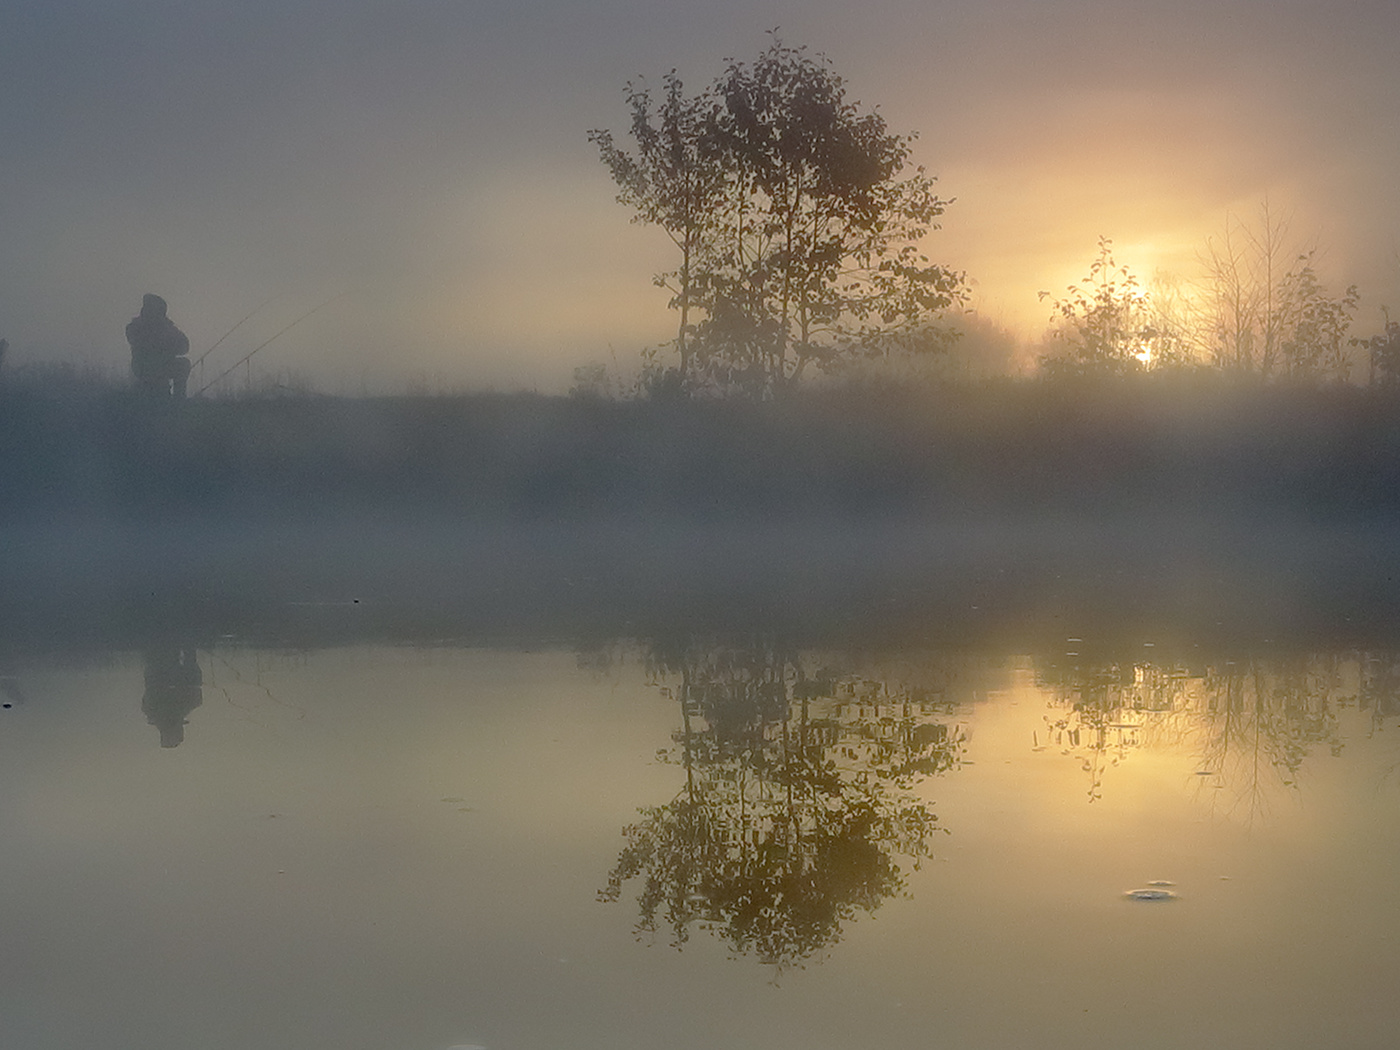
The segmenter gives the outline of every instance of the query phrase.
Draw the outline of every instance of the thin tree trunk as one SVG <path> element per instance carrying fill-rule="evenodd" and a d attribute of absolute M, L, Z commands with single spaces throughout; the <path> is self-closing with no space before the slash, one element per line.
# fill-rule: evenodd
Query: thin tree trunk
<path fill-rule="evenodd" d="M 681 290 L 680 321 L 677 340 L 680 360 L 680 371 L 683 382 L 689 378 L 690 370 L 689 350 L 687 335 L 691 287 L 691 260 L 694 232 L 694 224 L 693 220 L 687 227 L 683 253 L 681 276 Z"/>

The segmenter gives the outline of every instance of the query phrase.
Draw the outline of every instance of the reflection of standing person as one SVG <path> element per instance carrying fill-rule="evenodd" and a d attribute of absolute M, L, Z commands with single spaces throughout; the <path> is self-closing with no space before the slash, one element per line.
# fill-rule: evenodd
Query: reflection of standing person
<path fill-rule="evenodd" d="M 7 675 L 0 675 L 0 709 L 12 709 L 25 703 L 26 699 L 16 677 Z"/>
<path fill-rule="evenodd" d="M 184 397 L 191 365 L 187 358 L 190 346 L 188 338 L 167 316 L 167 302 L 158 295 L 145 294 L 140 312 L 126 327 L 126 336 L 132 352 L 131 367 L 136 387 L 140 390 L 163 396 L 172 394 L 178 398 Z"/>
<path fill-rule="evenodd" d="M 162 748 L 177 747 L 183 740 L 188 715 L 202 703 L 202 676 L 194 650 L 166 647 L 145 652 L 145 692 L 141 707 L 150 724 L 158 728 Z"/>

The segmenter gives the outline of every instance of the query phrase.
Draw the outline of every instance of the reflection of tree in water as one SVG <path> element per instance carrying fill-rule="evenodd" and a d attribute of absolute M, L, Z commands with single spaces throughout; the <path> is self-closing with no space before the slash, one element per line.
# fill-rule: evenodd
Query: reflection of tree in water
<path fill-rule="evenodd" d="M 1203 679 L 1205 694 L 1203 717 L 1207 734 L 1202 754 L 1203 770 L 1216 775 L 1221 786 L 1233 785 L 1251 817 L 1265 810 L 1270 785 L 1296 788 L 1304 760 L 1318 746 L 1326 747 L 1332 754 L 1340 754 L 1341 746 L 1336 707 L 1355 698 L 1354 684 L 1350 694 L 1345 694 L 1339 659 L 1334 656 L 1300 656 L 1271 661 L 1249 660 L 1209 669 Z"/>
<path fill-rule="evenodd" d="M 1141 745 L 1187 747 L 1196 752 L 1201 783 L 1231 793 L 1252 818 L 1264 811 L 1271 790 L 1296 788 L 1305 759 L 1320 748 L 1336 756 L 1342 749 L 1337 710 L 1358 702 L 1372 709 L 1374 723 L 1400 711 L 1400 665 L 1394 657 L 1345 658 L 1337 655 L 1292 655 L 1275 658 L 1231 660 L 1193 668 L 1169 662 L 1106 660 L 1096 662 L 1040 661 L 1036 683 L 1052 691 L 1060 712 L 1047 719 L 1047 738 L 1034 746 L 1058 746 L 1079 759 L 1090 776 L 1090 800 L 1100 797 L 1104 772 Z"/>
<path fill-rule="evenodd" d="M 1120 763 L 1132 749 L 1142 744 L 1144 732 L 1163 725 L 1162 717 L 1177 710 L 1188 677 L 1183 671 L 1124 661 L 1085 662 L 1041 661 L 1036 674 L 1037 685 L 1052 692 L 1062 714 L 1047 720 L 1046 741 L 1035 738 L 1034 747 L 1057 746 L 1078 758 L 1090 779 L 1089 800 L 1101 798 L 1104 770 Z"/>
<path fill-rule="evenodd" d="M 1358 703 L 1363 711 L 1369 712 L 1373 731 L 1379 731 L 1386 719 L 1400 717 L 1400 653 L 1389 652 L 1365 653 L 1360 659 L 1360 677 L 1357 693 Z"/>
<path fill-rule="evenodd" d="M 189 714 L 202 703 L 202 676 L 194 648 L 166 645 L 149 649 L 144 654 L 145 689 L 141 708 L 150 723 L 159 730 L 161 748 L 172 748 L 182 743 Z"/>
<path fill-rule="evenodd" d="M 686 784 L 672 802 L 642 810 L 643 819 L 623 829 L 627 842 L 599 898 L 617 901 L 626 882 L 641 880 L 639 935 L 667 928 L 676 947 L 687 942 L 692 925 L 720 934 L 733 948 L 780 966 L 796 964 L 840 940 L 843 924 L 902 890 L 906 881 L 897 856 L 916 864 L 927 854 L 937 818 L 912 790 L 919 780 L 954 767 L 961 752 L 961 737 L 933 719 L 937 704 L 893 693 L 882 683 L 819 674 L 809 678 L 796 658 L 766 646 L 744 649 L 694 649 L 653 657 L 653 670 L 679 703 L 682 725 L 667 756 L 685 767 Z"/>

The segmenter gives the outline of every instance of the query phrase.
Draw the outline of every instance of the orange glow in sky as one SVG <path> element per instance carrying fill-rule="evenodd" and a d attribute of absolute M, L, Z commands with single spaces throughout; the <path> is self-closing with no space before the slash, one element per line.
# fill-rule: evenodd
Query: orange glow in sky
<path fill-rule="evenodd" d="M 1391 43 L 1400 33 L 1400 7 L 1390 3 L 1260 5 L 1249 0 L 1144 4 L 957 0 L 934 9 L 916 0 L 878 0 L 857 10 L 833 0 L 777 0 L 759 10 L 727 0 L 708 5 L 611 0 L 596 9 L 547 0 L 515 9 L 484 3 L 390 6 L 379 0 L 307 0 L 265 9 L 111 12 L 95 0 L 0 14 L 1 227 L 0 326 L 15 363 L 50 359 L 125 368 L 122 328 L 148 290 L 162 294 L 199 352 L 260 302 L 276 300 L 219 349 L 233 360 L 294 316 L 300 303 L 345 296 L 259 356 L 261 368 L 298 370 L 325 388 L 402 388 L 406 381 L 566 390 L 579 365 L 627 358 L 673 337 L 675 321 L 651 275 L 674 264 L 665 234 L 632 224 L 586 136 L 596 126 L 625 133 L 624 83 L 642 74 L 656 82 L 673 66 L 696 88 L 764 47 L 767 29 L 826 53 L 862 105 L 877 106 L 894 132 L 919 132 L 914 154 L 955 201 L 926 247 L 931 259 L 967 271 L 978 311 L 1029 339 L 1041 335 L 1049 313 L 1037 292 L 1058 295 L 1083 276 L 1103 235 L 1144 283 L 1159 269 L 1189 281 L 1208 237 L 1268 202 L 1291 216 L 1299 243 L 1319 246 L 1319 271 L 1334 289 L 1361 285 L 1358 331 L 1379 330 L 1382 305 L 1400 306 L 1400 209 L 1389 179 L 1400 163 L 1392 116 L 1400 107 Z"/>

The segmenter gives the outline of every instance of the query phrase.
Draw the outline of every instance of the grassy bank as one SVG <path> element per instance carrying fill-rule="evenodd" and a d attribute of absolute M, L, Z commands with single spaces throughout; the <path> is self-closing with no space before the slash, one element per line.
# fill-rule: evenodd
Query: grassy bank
<path fill-rule="evenodd" d="M 154 635 L 238 636 L 299 645 L 362 638 L 581 639 L 710 631 L 776 632 L 813 641 L 909 638 L 1032 646 L 1068 636 L 1242 644 L 1290 638 L 1359 645 L 1400 645 L 1400 402 L 1393 394 L 1352 388 L 1313 389 L 1154 377 L 1107 384 L 996 383 L 897 390 L 871 386 L 811 392 L 785 403 L 617 401 L 513 395 L 354 399 L 305 397 L 147 404 L 114 390 L 11 389 L 0 396 L 0 643 L 85 636 L 120 645 Z"/>
<path fill-rule="evenodd" d="M 0 391 L 0 521 L 56 516 L 141 520 L 378 516 L 486 521 L 556 521 L 603 516 L 698 521 L 921 518 L 943 520 L 1006 516 L 1235 515 L 1333 520 L 1387 519 L 1400 512 L 1400 396 L 1354 387 L 1295 387 L 1241 383 L 1212 376 L 1146 377 L 1101 383 L 995 382 L 909 389 L 869 386 L 809 391 L 784 403 L 628 401 L 498 394 L 347 399 L 311 396 L 150 404 L 119 390 L 22 388 Z"/>

